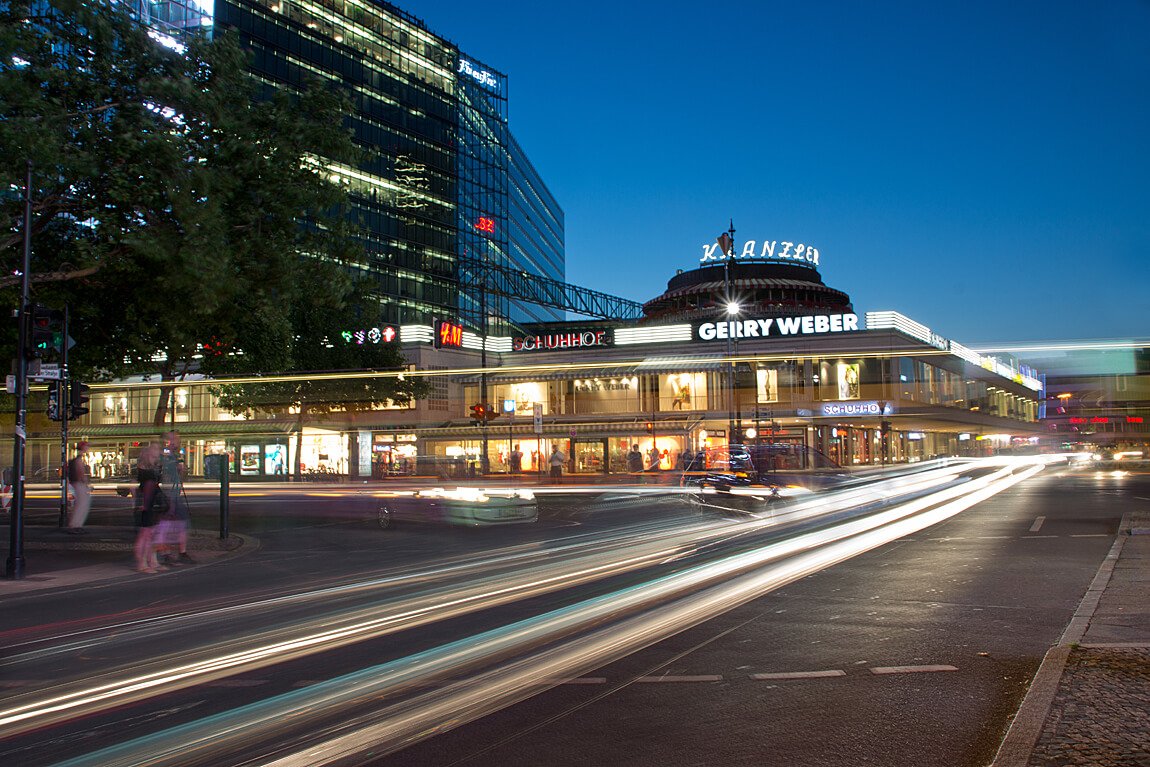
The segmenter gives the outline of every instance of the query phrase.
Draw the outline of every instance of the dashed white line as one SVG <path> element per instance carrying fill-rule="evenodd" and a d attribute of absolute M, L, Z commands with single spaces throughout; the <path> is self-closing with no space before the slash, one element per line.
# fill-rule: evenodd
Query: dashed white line
<path fill-rule="evenodd" d="M 1108 534 L 1072 534 L 1068 537 L 1075 538 L 1093 538 L 1097 537 L 1110 538 L 1114 536 Z"/>
<path fill-rule="evenodd" d="M 1055 535 L 1036 535 L 1034 536 L 1021 536 L 1021 539 L 1025 540 L 1030 539 L 1051 539 L 1060 537 Z"/>
<path fill-rule="evenodd" d="M 845 676 L 846 672 L 842 670 L 823 670 L 819 671 L 809 671 L 764 673 L 751 674 L 749 678 L 759 681 L 765 681 L 795 679 L 820 678 Z"/>
<path fill-rule="evenodd" d="M 953 672 L 958 671 L 958 668 L 950 665 L 920 665 L 918 666 L 873 667 L 869 670 L 874 674 L 881 674 L 925 673 L 932 672 Z"/>
<path fill-rule="evenodd" d="M 668 675 L 666 676 L 651 676 L 639 677 L 635 681 L 641 683 L 685 682 L 708 682 L 723 681 L 723 675 L 684 675 L 674 676 Z"/>

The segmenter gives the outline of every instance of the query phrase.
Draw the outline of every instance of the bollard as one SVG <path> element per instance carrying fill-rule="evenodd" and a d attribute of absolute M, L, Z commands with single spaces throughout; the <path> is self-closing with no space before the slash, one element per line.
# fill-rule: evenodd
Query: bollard
<path fill-rule="evenodd" d="M 227 539 L 229 535 L 229 490 L 230 466 L 227 454 L 215 454 L 205 456 L 205 472 L 209 478 L 216 478 L 220 480 L 219 535 L 221 540 Z"/>

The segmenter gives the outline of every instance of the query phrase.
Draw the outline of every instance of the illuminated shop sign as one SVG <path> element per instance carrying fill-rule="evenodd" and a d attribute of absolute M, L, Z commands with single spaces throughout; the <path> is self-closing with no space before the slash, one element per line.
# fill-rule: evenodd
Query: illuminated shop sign
<path fill-rule="evenodd" d="M 775 336 L 789 336 L 858 331 L 858 316 L 852 313 L 848 314 L 814 315 L 760 319 L 748 319 L 703 323 L 697 326 L 696 338 L 706 341 L 733 338 L 753 338 Z"/>
<path fill-rule="evenodd" d="M 474 79 L 480 84 L 486 87 L 494 89 L 498 87 L 498 82 L 494 75 L 490 72 L 484 69 L 478 69 L 470 62 L 464 59 L 460 59 L 459 65 L 457 73 L 469 76 Z"/>
<path fill-rule="evenodd" d="M 512 351 L 537 351 L 556 350 L 589 347 L 601 347 L 611 345 L 611 340 L 607 330 L 599 330 L 518 337 L 512 338 Z"/>
<path fill-rule="evenodd" d="M 495 219 L 488 217 L 479 217 L 474 225 L 477 230 L 488 233 L 493 234 L 495 233 Z"/>
<path fill-rule="evenodd" d="M 434 344 L 435 348 L 462 348 L 462 342 L 463 326 L 451 320 L 436 320 L 435 325 Z"/>
<path fill-rule="evenodd" d="M 874 401 L 854 401 L 852 402 L 825 402 L 820 404 L 819 413 L 822 416 L 834 417 L 843 416 L 883 416 L 892 415 L 896 409 L 890 403 Z"/>
<path fill-rule="evenodd" d="M 390 343 L 398 337 L 398 331 L 393 326 L 386 326 L 350 331 L 341 331 L 341 336 L 346 343 L 353 343 L 359 345 L 377 345 L 381 343 Z"/>
<path fill-rule="evenodd" d="M 761 246 L 754 240 L 745 241 L 741 252 L 736 254 L 733 249 L 726 253 L 721 250 L 719 243 L 703 245 L 703 255 L 699 262 L 720 261 L 729 258 L 748 260 L 776 260 L 805 262 L 815 266 L 819 266 L 819 250 L 803 243 L 795 243 L 787 241 L 763 240 Z"/>

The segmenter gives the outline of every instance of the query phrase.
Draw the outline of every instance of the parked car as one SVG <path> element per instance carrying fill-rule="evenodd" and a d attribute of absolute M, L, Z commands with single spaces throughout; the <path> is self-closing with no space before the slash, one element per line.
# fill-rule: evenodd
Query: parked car
<path fill-rule="evenodd" d="M 378 520 L 381 527 L 386 529 L 396 522 L 432 523 L 475 527 L 534 522 L 538 519 L 538 508 L 534 494 L 528 489 L 481 489 L 461 488 L 452 490 L 432 488 L 406 492 L 387 493 L 382 497 L 378 510 Z"/>

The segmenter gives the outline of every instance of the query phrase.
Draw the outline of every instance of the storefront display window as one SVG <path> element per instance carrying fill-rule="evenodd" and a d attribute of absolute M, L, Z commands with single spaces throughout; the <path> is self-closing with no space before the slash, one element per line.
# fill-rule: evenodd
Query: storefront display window
<path fill-rule="evenodd" d="M 264 473 L 273 476 L 285 476 L 287 473 L 287 446 L 284 444 L 267 444 L 264 449 Z"/>
<path fill-rule="evenodd" d="M 261 450 L 259 445 L 248 444 L 240 446 L 240 476 L 255 476 L 260 474 L 260 470 Z"/>
<path fill-rule="evenodd" d="M 756 403 L 760 404 L 773 403 L 778 402 L 778 371 L 775 369 L 766 369 L 760 368 L 756 370 Z"/>
<path fill-rule="evenodd" d="M 860 365 L 856 363 L 851 364 L 845 363 L 838 363 L 836 367 L 837 399 L 842 400 L 858 399 L 860 395 Z"/>

